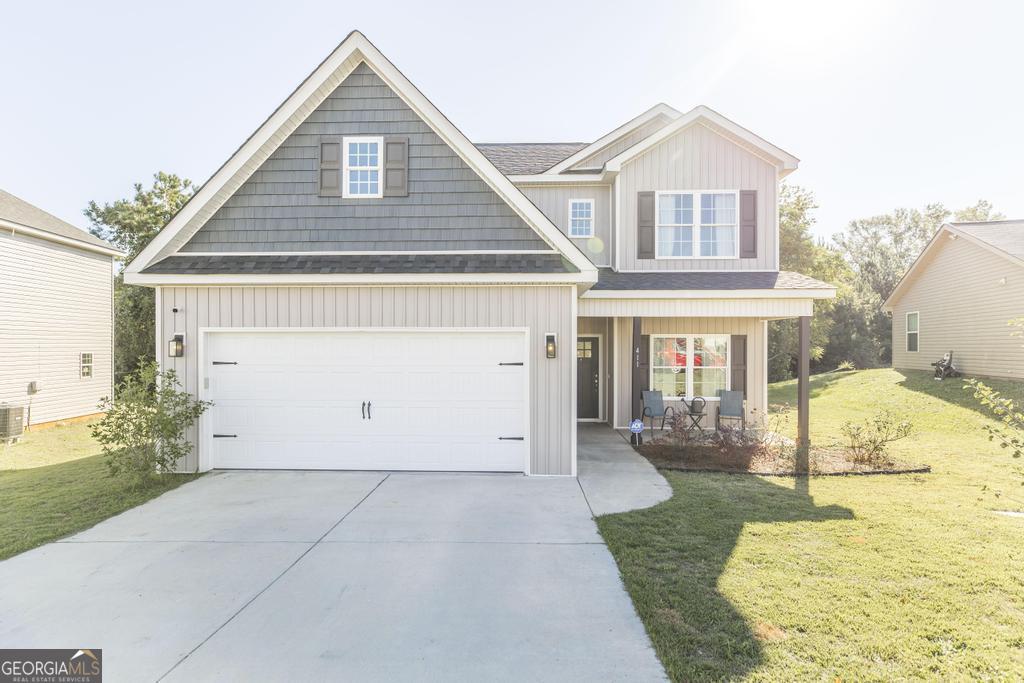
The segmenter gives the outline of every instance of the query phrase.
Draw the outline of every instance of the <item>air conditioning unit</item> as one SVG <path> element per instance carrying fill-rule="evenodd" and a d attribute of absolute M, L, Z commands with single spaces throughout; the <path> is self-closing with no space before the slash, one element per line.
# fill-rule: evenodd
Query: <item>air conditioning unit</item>
<path fill-rule="evenodd" d="M 23 433 L 24 421 L 24 407 L 5 403 L 0 403 L 0 442 L 13 442 L 20 439 Z"/>

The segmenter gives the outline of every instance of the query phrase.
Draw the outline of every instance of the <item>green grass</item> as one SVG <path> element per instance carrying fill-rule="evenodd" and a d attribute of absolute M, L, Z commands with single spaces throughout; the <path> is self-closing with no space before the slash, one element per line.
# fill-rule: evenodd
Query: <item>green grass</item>
<path fill-rule="evenodd" d="M 598 522 L 657 651 L 672 679 L 859 680 L 1018 678 L 1024 670 L 1024 519 L 994 514 L 993 509 L 1024 509 L 1024 492 L 1011 457 L 989 442 L 981 427 L 988 419 L 957 380 L 933 381 L 928 374 L 873 370 L 819 375 L 812 380 L 811 441 L 834 441 L 844 420 L 865 419 L 884 406 L 911 417 L 916 434 L 892 447 L 897 458 L 932 465 L 932 474 L 891 476 L 784 479 L 737 475 L 664 472 L 676 495 L 654 509 L 598 518 Z M 795 404 L 795 382 L 772 385 L 770 402 Z M 991 382 L 1009 394 L 1024 398 L 1024 384 Z"/>
<path fill-rule="evenodd" d="M 162 475 L 141 486 L 110 477 L 99 448 L 89 434 L 90 424 L 80 423 L 27 434 L 21 442 L 7 449 L 4 461 L 5 469 L 0 472 L 0 560 L 48 542 L 88 528 L 101 521 L 151 499 L 192 479 L 196 475 Z M 11 469 L 18 464 L 27 469 Z M 0 456 L 5 453 L 0 445 Z"/>

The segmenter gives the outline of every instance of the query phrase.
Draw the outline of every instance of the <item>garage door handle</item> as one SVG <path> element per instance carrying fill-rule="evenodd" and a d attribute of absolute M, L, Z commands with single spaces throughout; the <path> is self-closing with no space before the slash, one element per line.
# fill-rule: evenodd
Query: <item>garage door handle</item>
<path fill-rule="evenodd" d="M 235 365 L 239 364 L 237 362 L 219 361 L 212 361 L 212 365 Z"/>
<path fill-rule="evenodd" d="M 524 437 L 519 436 L 521 437 L 498 437 L 499 440 L 510 440 L 523 441 Z"/>
<path fill-rule="evenodd" d="M 522 362 L 499 362 L 499 366 L 522 366 L 525 364 Z"/>
<path fill-rule="evenodd" d="M 372 408 L 372 402 L 367 402 L 366 406 L 367 410 L 367 417 L 368 419 L 372 419 L 371 406 Z"/>
<path fill-rule="evenodd" d="M 361 408 L 362 414 L 362 419 L 366 420 L 366 402 L 364 401 Z"/>
<path fill-rule="evenodd" d="M 237 434 L 213 434 L 213 438 L 237 438 Z"/>

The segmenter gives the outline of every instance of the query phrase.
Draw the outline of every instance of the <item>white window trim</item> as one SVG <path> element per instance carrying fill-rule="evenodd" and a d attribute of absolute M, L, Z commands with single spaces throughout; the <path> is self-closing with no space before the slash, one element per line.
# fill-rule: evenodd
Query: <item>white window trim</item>
<path fill-rule="evenodd" d="M 594 236 L 595 204 L 594 199 L 578 199 L 570 198 L 568 204 L 568 212 L 567 233 L 570 238 L 577 239 L 586 239 Z M 585 204 L 590 207 L 589 229 L 586 234 L 573 234 L 572 230 L 573 212 L 573 204 Z"/>
<path fill-rule="evenodd" d="M 724 189 L 720 190 L 664 190 L 655 192 L 655 259 L 660 260 L 734 260 L 739 258 L 739 253 L 740 191 L 733 189 Z M 705 256 L 700 255 L 701 202 L 700 197 L 706 194 L 731 194 L 735 196 L 736 220 L 733 230 L 733 239 L 734 251 L 733 255 Z M 692 226 L 691 249 L 691 256 L 681 256 L 663 255 L 659 254 L 660 244 L 658 237 L 660 225 L 660 199 L 662 195 L 675 195 L 678 194 L 690 194 L 694 196 L 693 209 L 694 214 Z"/>
<path fill-rule="evenodd" d="M 350 199 L 374 199 L 383 197 L 383 187 L 384 145 L 382 136 L 344 136 L 342 140 L 342 151 L 343 156 L 342 165 L 342 197 Z M 378 155 L 377 153 L 378 162 L 376 166 L 356 167 L 350 170 L 364 170 L 371 171 L 376 170 L 378 174 L 378 192 L 374 194 L 354 194 L 350 193 L 349 176 L 350 167 L 348 147 L 350 143 L 362 143 L 377 143 Z"/>
<path fill-rule="evenodd" d="M 912 311 L 905 314 L 905 351 L 908 353 L 918 353 L 920 349 L 920 315 L 918 311 Z M 909 331 L 909 317 L 912 315 L 917 316 L 917 329 L 914 333 Z M 911 351 L 909 348 L 909 339 L 911 334 L 917 335 L 917 350 Z"/>
<path fill-rule="evenodd" d="M 692 363 L 694 355 L 692 340 L 697 337 L 704 338 L 724 338 L 726 345 L 726 364 L 724 368 L 726 372 L 726 390 L 731 390 L 731 335 L 718 333 L 675 333 L 671 334 L 651 334 L 649 342 L 649 375 L 648 386 L 654 388 L 655 355 L 654 351 L 656 339 L 668 338 L 673 339 L 683 337 L 687 339 L 687 365 L 685 370 L 686 374 L 686 397 L 670 396 L 663 396 L 664 400 L 678 401 L 683 398 L 690 402 L 694 397 L 693 392 L 693 367 Z M 718 396 L 701 396 L 706 401 L 720 401 Z"/>
<path fill-rule="evenodd" d="M 90 352 L 79 352 L 79 379 L 91 379 L 95 376 L 94 371 L 95 360 L 94 355 Z M 85 356 L 89 355 L 89 362 L 85 363 Z M 89 368 L 89 374 L 85 376 L 85 368 Z"/>

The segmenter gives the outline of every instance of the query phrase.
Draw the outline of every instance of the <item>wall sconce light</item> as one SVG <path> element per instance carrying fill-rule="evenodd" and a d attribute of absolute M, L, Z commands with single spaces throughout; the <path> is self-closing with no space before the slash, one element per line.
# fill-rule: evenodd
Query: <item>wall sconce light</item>
<path fill-rule="evenodd" d="M 184 340 L 185 338 L 183 334 L 175 334 L 169 342 L 168 345 L 168 356 L 175 358 L 184 356 Z"/>
<path fill-rule="evenodd" d="M 557 355 L 556 334 L 552 333 L 547 333 L 545 336 L 545 345 L 546 357 L 553 360 Z"/>

